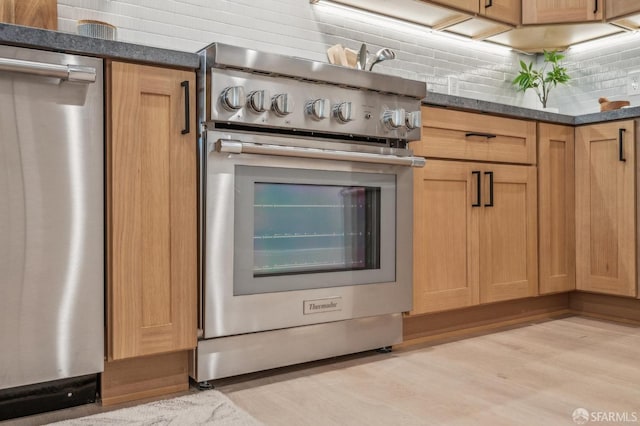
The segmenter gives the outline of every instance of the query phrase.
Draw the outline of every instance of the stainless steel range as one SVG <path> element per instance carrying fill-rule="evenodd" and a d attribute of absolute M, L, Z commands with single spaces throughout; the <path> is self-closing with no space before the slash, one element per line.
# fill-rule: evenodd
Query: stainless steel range
<path fill-rule="evenodd" d="M 426 83 L 215 43 L 201 52 L 202 65 L 199 77 L 199 102 L 201 123 L 202 219 L 202 281 L 200 325 L 202 332 L 190 375 L 198 382 L 392 345 L 402 341 L 402 313 L 412 308 L 412 167 L 422 167 L 425 161 L 408 151 L 406 142 L 420 138 L 420 101 L 426 94 Z"/>

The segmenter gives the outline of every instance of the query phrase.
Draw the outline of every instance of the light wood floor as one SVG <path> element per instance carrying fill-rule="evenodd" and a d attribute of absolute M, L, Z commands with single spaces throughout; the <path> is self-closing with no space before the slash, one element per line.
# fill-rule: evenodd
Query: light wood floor
<path fill-rule="evenodd" d="M 510 329 L 447 343 L 414 345 L 406 345 L 389 354 L 366 353 L 243 376 L 216 382 L 216 387 L 253 416 L 269 426 L 338 425 L 394 426 L 443 424 L 448 425 L 546 425 L 575 425 L 570 415 L 578 407 L 593 411 L 635 414 L 640 420 L 640 327 L 578 317 L 570 317 L 515 327 Z M 107 410 L 96 403 L 74 408 L 6 422 L 7 425 L 30 426 L 93 414 Z M 111 408 L 135 405 L 131 403 Z"/>
<path fill-rule="evenodd" d="M 579 406 L 590 411 L 617 412 L 640 418 L 640 327 L 570 316 L 563 319 L 527 325 L 495 333 L 442 344 L 406 346 L 389 354 L 372 354 L 340 359 L 336 362 L 311 365 L 305 368 L 287 369 L 267 375 L 249 377 L 246 381 L 219 386 L 234 402 L 267 425 L 411 425 L 445 424 L 450 425 L 574 425 L 571 415 Z"/>

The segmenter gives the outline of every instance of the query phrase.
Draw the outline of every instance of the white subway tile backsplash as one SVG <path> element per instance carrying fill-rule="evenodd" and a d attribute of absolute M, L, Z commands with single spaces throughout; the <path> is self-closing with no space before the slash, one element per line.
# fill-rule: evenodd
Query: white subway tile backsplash
<path fill-rule="evenodd" d="M 636 35 L 625 34 L 618 38 L 612 39 L 607 43 L 600 43 L 595 47 L 583 50 L 570 49 L 566 52 L 565 65 L 569 74 L 572 78 L 570 87 L 559 87 L 555 90 L 559 96 L 552 95 L 549 106 L 556 106 L 573 114 L 581 114 L 599 111 L 598 97 L 605 97 L 611 100 L 629 100 L 637 106 L 639 99 L 628 96 L 626 92 L 626 79 L 628 72 L 640 69 L 640 36 Z"/>
<path fill-rule="evenodd" d="M 118 40 L 178 50 L 196 51 L 215 41 L 317 60 L 326 60 L 326 48 L 337 43 L 357 50 L 362 42 L 367 43 L 371 55 L 384 46 L 395 49 L 397 59 L 376 65 L 376 71 L 426 81 L 430 91 L 444 93 L 448 92 L 448 76 L 455 76 L 459 81 L 459 95 L 520 106 L 537 107 L 536 95 L 516 92 L 511 82 L 518 72 L 520 60 L 541 62 L 541 58 L 523 55 L 483 43 L 458 41 L 411 24 L 398 23 L 390 26 L 389 19 L 311 4 L 305 0 L 58 0 L 59 30 L 75 33 L 77 19 L 93 19 L 106 21 L 118 27 Z M 549 103 L 568 115 L 598 111 L 597 97 L 604 96 L 613 99 L 626 99 L 626 76 L 628 72 L 640 69 L 640 38 L 627 38 L 617 43 L 606 43 L 589 50 L 567 50 L 565 63 L 572 78 L 571 86 L 559 86 L 552 92 Z"/>

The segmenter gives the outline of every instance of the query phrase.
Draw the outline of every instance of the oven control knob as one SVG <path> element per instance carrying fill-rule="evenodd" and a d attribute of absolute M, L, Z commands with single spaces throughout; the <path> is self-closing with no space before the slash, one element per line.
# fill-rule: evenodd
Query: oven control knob
<path fill-rule="evenodd" d="M 419 111 L 413 111 L 415 112 L 410 112 L 406 113 L 405 118 L 405 124 L 407 128 L 407 129 L 412 130 L 418 128 L 420 128 L 422 124 L 421 121 L 421 112 Z"/>
<path fill-rule="evenodd" d="M 235 86 L 231 87 L 228 87 L 222 92 L 221 97 L 221 103 L 224 108 L 231 111 L 240 109 L 245 105 L 246 101 L 245 92 L 243 86 Z"/>
<path fill-rule="evenodd" d="M 293 106 L 293 101 L 288 94 L 284 93 L 275 95 L 272 99 L 272 109 L 276 115 L 280 116 L 284 116 L 290 114 L 293 110 L 294 104 Z"/>
<path fill-rule="evenodd" d="M 353 110 L 351 102 L 342 102 L 336 105 L 335 105 L 333 110 L 335 118 L 341 123 L 345 123 L 349 122 L 353 120 Z"/>
<path fill-rule="evenodd" d="M 382 120 L 384 125 L 390 129 L 396 129 L 404 125 L 405 125 L 405 113 L 404 109 L 398 109 L 396 110 L 386 110 L 383 114 Z"/>
<path fill-rule="evenodd" d="M 257 113 L 261 113 L 269 109 L 270 105 L 271 99 L 269 92 L 265 90 L 259 90 L 250 92 L 247 97 L 247 104 L 250 110 Z"/>
<path fill-rule="evenodd" d="M 321 120 L 329 117 L 330 113 L 330 107 L 331 107 L 329 99 L 316 99 L 307 102 L 305 108 L 306 114 L 316 120 Z"/>

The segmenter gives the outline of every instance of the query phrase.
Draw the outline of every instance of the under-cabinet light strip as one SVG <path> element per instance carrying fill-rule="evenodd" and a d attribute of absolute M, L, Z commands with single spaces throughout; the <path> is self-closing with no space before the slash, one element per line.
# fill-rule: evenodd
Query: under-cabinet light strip
<path fill-rule="evenodd" d="M 394 30 L 398 30 L 400 25 L 402 25 L 403 29 L 408 29 L 417 35 L 423 35 L 432 33 L 432 31 L 429 27 L 406 21 L 386 15 L 365 10 L 357 7 L 351 6 L 336 2 L 325 0 L 316 0 L 314 4 L 318 7 L 323 7 L 332 10 L 339 11 L 344 18 L 345 14 L 347 18 L 367 18 L 365 22 L 379 24 L 387 28 Z"/>
<path fill-rule="evenodd" d="M 593 49 L 595 49 L 607 46 L 614 46 L 621 42 L 631 41 L 637 38 L 640 32 L 636 31 L 630 31 L 628 32 L 624 32 L 617 34 L 583 42 L 574 44 L 568 49 L 573 52 L 581 52 Z"/>
<path fill-rule="evenodd" d="M 329 9 L 337 10 L 341 12 L 341 16 L 353 17 L 362 19 L 363 17 L 367 17 L 367 22 L 386 27 L 393 30 L 406 33 L 409 32 L 421 37 L 441 37 L 446 39 L 464 43 L 471 44 L 476 48 L 504 52 L 510 52 L 514 50 L 509 47 L 490 42 L 474 40 L 468 37 L 448 32 L 432 30 L 430 27 L 386 15 L 368 11 L 363 9 L 328 0 L 309 0 L 316 7 L 325 7 Z"/>

